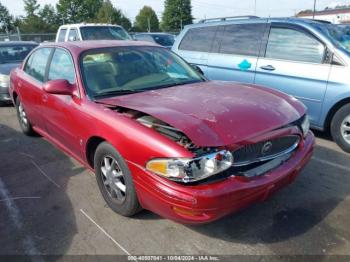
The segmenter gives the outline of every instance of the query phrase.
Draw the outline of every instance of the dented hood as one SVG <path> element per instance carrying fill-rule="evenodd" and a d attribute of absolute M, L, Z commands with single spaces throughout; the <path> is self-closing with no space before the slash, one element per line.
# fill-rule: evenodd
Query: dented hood
<path fill-rule="evenodd" d="M 234 83 L 222 82 L 205 82 L 173 87 L 99 100 L 99 102 L 109 105 L 124 107 L 145 113 L 161 120 L 178 129 L 188 136 L 197 146 L 221 146 L 234 144 L 283 126 L 292 122 L 298 119 L 305 114 L 305 107 L 300 103 L 291 97 L 278 92 L 252 85 L 246 85 Z"/>

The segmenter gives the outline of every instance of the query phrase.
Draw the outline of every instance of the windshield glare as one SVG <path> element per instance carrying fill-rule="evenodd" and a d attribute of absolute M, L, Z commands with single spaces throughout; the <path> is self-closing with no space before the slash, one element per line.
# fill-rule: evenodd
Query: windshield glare
<path fill-rule="evenodd" d="M 26 45 L 24 46 L 20 45 L 16 45 L 14 46 L 0 46 L 0 63 L 13 63 L 22 62 L 31 50 L 37 46 L 33 45 Z"/>
<path fill-rule="evenodd" d="M 94 98 L 118 95 L 126 91 L 131 93 L 162 88 L 189 83 L 193 83 L 203 81 L 203 78 L 191 67 L 179 57 L 163 48 L 155 47 L 117 47 L 115 48 L 101 49 L 89 51 L 84 54 L 81 59 L 83 80 L 84 80 L 86 90 L 89 96 Z"/>
<path fill-rule="evenodd" d="M 340 25 L 330 24 L 325 26 L 327 33 L 335 43 L 339 45 L 343 48 L 349 52 L 350 52 L 350 26 L 348 25 Z"/>
<path fill-rule="evenodd" d="M 131 39 L 127 32 L 122 28 L 117 26 L 89 26 L 87 27 L 81 27 L 81 32 L 83 40 L 129 40 Z"/>

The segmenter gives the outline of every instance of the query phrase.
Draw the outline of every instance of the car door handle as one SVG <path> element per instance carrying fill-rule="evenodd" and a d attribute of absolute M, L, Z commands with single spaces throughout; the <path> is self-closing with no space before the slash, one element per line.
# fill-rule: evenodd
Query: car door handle
<path fill-rule="evenodd" d="M 261 66 L 260 68 L 263 70 L 270 71 L 274 71 L 276 68 L 274 66 L 270 65 L 265 65 L 267 66 Z"/>

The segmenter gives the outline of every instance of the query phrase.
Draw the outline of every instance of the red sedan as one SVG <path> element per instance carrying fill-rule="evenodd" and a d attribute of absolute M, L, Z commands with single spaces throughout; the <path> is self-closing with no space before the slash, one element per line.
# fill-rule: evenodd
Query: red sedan
<path fill-rule="evenodd" d="M 100 191 L 110 208 L 123 216 L 132 216 L 143 208 L 150 210 L 164 217 L 184 223 L 197 224 L 210 222 L 270 196 L 273 192 L 292 182 L 311 157 L 315 138 L 310 131 L 305 107 L 293 97 L 262 87 L 233 83 L 209 81 L 180 58 L 164 48 L 148 43 L 124 41 L 92 41 L 49 44 L 41 45 L 28 56 L 21 67 L 11 73 L 10 95 L 16 106 L 21 127 L 25 134 L 38 133 L 95 172 Z"/>

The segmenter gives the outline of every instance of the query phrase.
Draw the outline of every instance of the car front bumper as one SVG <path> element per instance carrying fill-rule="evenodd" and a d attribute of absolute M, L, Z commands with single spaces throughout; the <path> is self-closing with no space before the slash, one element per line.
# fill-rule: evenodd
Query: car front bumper
<path fill-rule="evenodd" d="M 166 218 L 185 224 L 202 224 L 211 222 L 229 214 L 235 212 L 256 202 L 264 201 L 275 192 L 294 181 L 296 177 L 312 157 L 315 140 L 313 133 L 310 131 L 303 143 L 300 144 L 296 152 L 292 155 L 290 159 L 278 167 L 261 176 L 252 178 L 232 176 L 219 182 L 194 186 L 188 185 L 181 185 L 149 173 L 141 167 L 134 164 L 128 163 L 133 175 L 136 189 L 139 200 L 143 207 Z"/>

